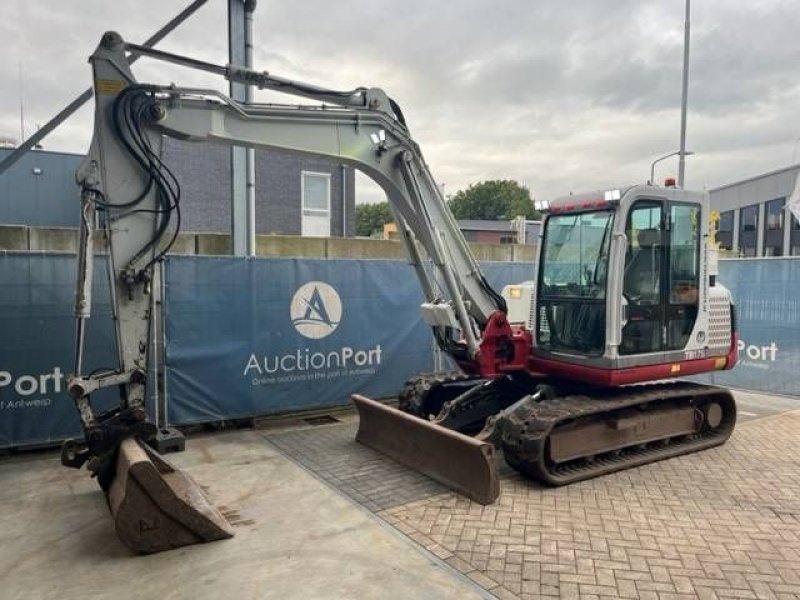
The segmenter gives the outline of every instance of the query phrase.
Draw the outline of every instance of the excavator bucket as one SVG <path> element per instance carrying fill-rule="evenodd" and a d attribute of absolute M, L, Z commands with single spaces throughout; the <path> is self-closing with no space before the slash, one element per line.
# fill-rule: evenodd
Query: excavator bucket
<path fill-rule="evenodd" d="M 482 504 L 492 504 L 499 496 L 499 483 L 494 447 L 490 444 L 435 424 L 360 395 L 353 395 L 352 399 L 359 411 L 359 425 L 356 440 Z"/>
<path fill-rule="evenodd" d="M 149 447 L 133 438 L 127 438 L 121 443 L 117 460 L 116 474 L 109 487 L 107 496 L 117 533 L 123 543 L 134 551 L 145 554 L 155 553 L 187 545 L 229 538 L 233 536 L 233 530 L 223 516 L 209 501 L 196 482 Z"/>

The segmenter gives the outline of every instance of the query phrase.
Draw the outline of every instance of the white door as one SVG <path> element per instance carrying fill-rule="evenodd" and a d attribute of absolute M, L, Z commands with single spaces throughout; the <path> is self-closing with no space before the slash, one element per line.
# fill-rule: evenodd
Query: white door
<path fill-rule="evenodd" d="M 302 212 L 301 235 L 308 237 L 330 237 L 331 233 L 330 186 L 331 174 L 317 173 L 303 171 L 302 176 Z"/>

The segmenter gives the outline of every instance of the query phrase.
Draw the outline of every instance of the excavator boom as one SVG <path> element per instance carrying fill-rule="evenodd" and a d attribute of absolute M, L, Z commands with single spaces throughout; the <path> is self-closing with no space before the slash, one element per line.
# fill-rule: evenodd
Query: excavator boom
<path fill-rule="evenodd" d="M 180 228 L 180 185 L 160 158 L 163 136 L 256 148 L 274 148 L 307 155 L 329 157 L 356 167 L 374 179 L 389 196 L 400 235 L 426 298 L 421 311 L 443 349 L 460 361 L 473 361 L 480 351 L 481 331 L 505 308 L 504 300 L 488 285 L 407 128 L 400 107 L 379 89 L 330 90 L 231 65 L 223 66 L 127 43 L 117 33 L 107 32 L 91 59 L 94 77 L 95 127 L 91 146 L 76 175 L 81 189 L 81 219 L 76 320 L 75 369 L 67 384 L 84 428 L 84 439 L 67 441 L 62 448 L 62 464 L 78 468 L 86 464 L 107 494 L 118 533 L 125 544 L 139 552 L 155 552 L 187 544 L 231 537 L 232 530 L 195 482 L 147 446 L 158 431 L 148 419 L 145 398 L 151 370 L 150 339 L 153 315 L 152 288 L 160 259 L 167 253 Z M 435 436 L 444 429 L 398 416 L 427 445 L 428 468 L 423 457 L 412 461 L 432 474 L 443 471 L 442 479 L 484 502 L 491 502 L 499 492 L 492 446 L 453 432 Z M 129 69 L 128 52 L 215 73 L 228 79 L 315 100 L 321 105 L 241 104 L 214 90 L 140 84 Z M 86 321 L 90 317 L 94 242 L 98 234 L 106 238 L 119 367 L 84 374 L 83 350 Z M 364 399 L 361 440 L 380 447 L 392 441 L 382 406 Z M 116 408 L 98 415 L 92 407 L 91 394 L 107 387 L 118 387 L 122 400 Z M 475 473 L 482 483 L 473 493 Z M 395 439 L 400 457 L 401 439 Z"/>

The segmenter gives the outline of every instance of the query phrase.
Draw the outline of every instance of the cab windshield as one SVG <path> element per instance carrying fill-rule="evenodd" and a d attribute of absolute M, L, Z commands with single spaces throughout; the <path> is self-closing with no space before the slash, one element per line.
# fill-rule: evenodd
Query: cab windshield
<path fill-rule="evenodd" d="M 564 297 L 604 298 L 612 220 L 613 213 L 606 211 L 598 212 L 553 216 L 548 219 L 545 232 L 542 272 L 542 294 Z"/>
<path fill-rule="evenodd" d="M 539 278 L 537 342 L 539 346 L 546 350 L 587 355 L 603 353 L 605 342 L 605 301 L 613 212 L 605 210 L 575 214 L 554 215 L 548 218 L 545 228 Z"/>

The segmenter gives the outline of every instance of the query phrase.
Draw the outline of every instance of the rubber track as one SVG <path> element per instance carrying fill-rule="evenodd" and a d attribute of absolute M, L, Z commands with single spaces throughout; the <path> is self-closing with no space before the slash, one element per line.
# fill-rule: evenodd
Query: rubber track
<path fill-rule="evenodd" d="M 429 413 L 437 414 L 439 408 L 426 410 L 425 406 L 429 398 L 436 393 L 437 388 L 445 384 L 457 382 L 465 382 L 480 379 L 473 375 L 467 375 L 457 371 L 423 373 L 408 379 L 398 397 L 398 408 L 407 413 L 427 419 Z"/>
<path fill-rule="evenodd" d="M 525 475 L 550 485 L 564 485 L 593 477 L 722 444 L 731 436 L 736 420 L 735 402 L 730 392 L 722 388 L 684 382 L 646 385 L 604 390 L 592 395 L 578 395 L 561 397 L 524 405 L 503 420 L 500 444 L 508 464 Z M 578 459 L 558 465 L 551 464 L 547 459 L 547 439 L 558 425 L 577 420 L 591 420 L 595 417 L 605 420 L 621 409 L 669 401 L 683 401 L 692 406 L 702 405 L 703 400 L 713 398 L 721 404 L 723 411 L 722 420 L 718 428 L 693 435 L 670 438 L 668 442 L 662 441 L 634 445 L 620 450 Z"/>

